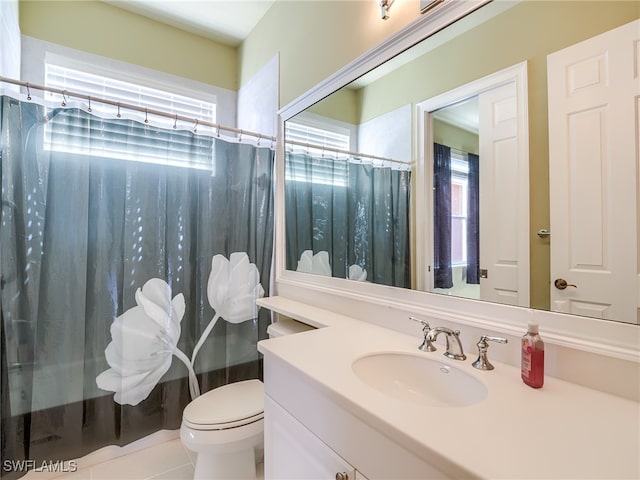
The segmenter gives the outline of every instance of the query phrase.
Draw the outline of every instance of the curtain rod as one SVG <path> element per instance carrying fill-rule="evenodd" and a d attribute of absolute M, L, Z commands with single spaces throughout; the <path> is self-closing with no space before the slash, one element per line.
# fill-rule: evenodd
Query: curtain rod
<path fill-rule="evenodd" d="M 255 137 L 259 140 L 264 139 L 273 142 L 277 141 L 275 137 L 223 125 L 198 119 L 147 108 L 134 105 L 91 96 L 80 93 L 34 84 L 0 76 L 0 82 L 12 84 L 27 88 L 28 95 L 30 95 L 29 89 L 33 89 L 55 93 L 65 96 L 80 98 L 86 100 L 105 104 L 136 111 L 147 114 L 151 114 L 194 124 L 194 128 L 200 125 L 211 127 L 218 131 L 223 130 L 239 135 L 239 140 L 244 135 Z"/>
<path fill-rule="evenodd" d="M 312 148 L 330 152 L 339 153 L 358 158 L 362 157 L 377 160 L 401 164 L 406 166 L 410 166 L 410 163 L 397 160 L 389 158 L 345 150 L 332 147 L 325 146 L 295 141 L 293 140 L 285 140 L 285 144 L 294 145 L 303 147 L 308 148 Z"/>

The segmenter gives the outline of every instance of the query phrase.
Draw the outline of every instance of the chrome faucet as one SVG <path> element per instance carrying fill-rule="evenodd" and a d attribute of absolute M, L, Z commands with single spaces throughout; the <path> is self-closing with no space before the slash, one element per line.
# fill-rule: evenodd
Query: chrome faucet
<path fill-rule="evenodd" d="M 445 327 L 436 327 L 431 329 L 426 333 L 423 345 L 426 344 L 426 349 L 423 351 L 435 351 L 436 349 L 433 344 L 440 333 L 444 333 L 447 335 L 446 340 L 446 351 L 444 355 L 451 359 L 460 360 L 465 360 L 467 356 L 463 353 L 463 349 L 459 337 L 460 331 L 455 331 Z"/>

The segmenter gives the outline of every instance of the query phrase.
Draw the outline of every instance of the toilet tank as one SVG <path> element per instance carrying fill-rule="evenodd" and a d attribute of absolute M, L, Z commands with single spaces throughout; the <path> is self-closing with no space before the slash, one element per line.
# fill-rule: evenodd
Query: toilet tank
<path fill-rule="evenodd" d="M 281 315 L 277 321 L 269 325 L 267 332 L 270 338 L 271 338 L 298 333 L 315 329 L 315 327 L 306 324 Z"/>

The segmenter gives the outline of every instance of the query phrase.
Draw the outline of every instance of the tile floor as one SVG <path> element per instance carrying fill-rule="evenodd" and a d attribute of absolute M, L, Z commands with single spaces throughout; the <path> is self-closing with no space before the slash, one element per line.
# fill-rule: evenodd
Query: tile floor
<path fill-rule="evenodd" d="M 78 468 L 75 472 L 61 474 L 57 476 L 45 473 L 39 473 L 31 472 L 22 479 L 27 480 L 49 480 L 55 478 L 55 480 L 192 480 L 194 472 L 195 454 L 185 449 L 178 437 L 129 453 L 97 463 L 78 461 Z M 258 465 L 258 478 L 263 479 L 263 465 Z"/>

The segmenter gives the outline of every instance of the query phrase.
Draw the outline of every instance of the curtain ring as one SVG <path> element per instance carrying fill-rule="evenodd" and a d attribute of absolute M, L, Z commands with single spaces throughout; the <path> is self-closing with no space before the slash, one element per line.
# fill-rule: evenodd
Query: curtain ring
<path fill-rule="evenodd" d="M 117 118 L 121 118 L 120 107 L 121 109 L 120 103 L 118 103 L 117 106 Z"/>
<path fill-rule="evenodd" d="M 216 134 L 217 138 L 220 138 L 220 124 L 217 124 L 216 127 Z"/>
<path fill-rule="evenodd" d="M 173 127 L 174 130 L 177 129 L 177 124 L 178 116 L 176 113 Z"/>
<path fill-rule="evenodd" d="M 242 140 L 243 131 L 241 128 L 239 134 L 238 138 L 238 142 L 240 142 L 241 144 Z"/>
<path fill-rule="evenodd" d="M 193 128 L 193 132 L 195 133 L 197 132 L 197 128 L 199 123 L 199 120 L 197 119 L 195 119 L 195 124 Z"/>
<path fill-rule="evenodd" d="M 66 90 L 63 90 L 62 94 L 63 100 L 61 104 L 62 107 L 65 107 L 67 103 L 66 102 L 66 95 L 65 97 Z"/>
<path fill-rule="evenodd" d="M 91 102 L 91 97 L 89 94 L 88 99 L 88 112 L 92 113 Z"/>
<path fill-rule="evenodd" d="M 30 91 L 30 86 L 28 82 L 26 83 L 27 95 L 27 100 L 31 101 L 30 100 L 32 99 Z"/>
<path fill-rule="evenodd" d="M 262 138 L 262 135 L 260 134 L 258 134 L 258 137 L 256 145 L 258 147 L 260 147 L 260 143 Z"/>

